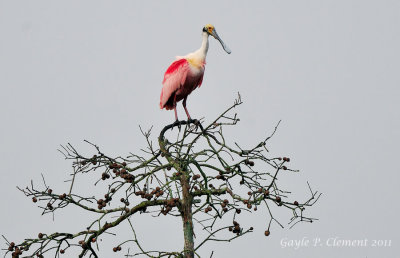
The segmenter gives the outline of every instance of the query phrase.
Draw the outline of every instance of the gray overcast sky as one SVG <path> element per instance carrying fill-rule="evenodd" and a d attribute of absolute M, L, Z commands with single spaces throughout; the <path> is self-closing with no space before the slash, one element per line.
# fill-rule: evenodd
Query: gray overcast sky
<path fill-rule="evenodd" d="M 399 169 L 396 164 L 400 142 L 399 97 L 400 69 L 400 1 L 307 1 L 68 1 L 0 1 L 0 58 L 1 116 L 0 139 L 2 210 L 0 214 L 0 233 L 15 241 L 38 233 L 70 229 L 77 230 L 91 219 L 72 209 L 56 214 L 55 221 L 49 216 L 41 217 L 38 209 L 14 187 L 28 185 L 31 178 L 38 182 L 43 172 L 52 188 L 65 191 L 70 166 L 56 150 L 60 144 L 71 143 L 83 150 L 88 150 L 82 139 L 88 139 L 100 145 L 106 153 L 125 155 L 146 146 L 137 125 L 147 128 L 154 124 L 154 137 L 163 125 L 174 120 L 173 112 L 160 110 L 158 105 L 163 73 L 176 55 L 184 55 L 197 49 L 201 42 L 201 29 L 207 23 L 214 24 L 219 34 L 232 50 L 232 55 L 227 55 L 216 41 L 210 37 L 210 46 L 203 85 L 188 98 L 188 107 L 193 117 L 210 120 L 232 103 L 239 90 L 245 103 L 237 110 L 241 123 L 227 134 L 242 144 L 257 142 L 272 131 L 278 120 L 283 119 L 279 130 L 270 143 L 272 154 L 291 156 L 293 167 L 300 169 L 302 173 L 283 178 L 285 185 L 301 198 L 307 196 L 306 181 L 323 193 L 322 200 L 308 212 L 321 220 L 312 224 L 302 224 L 290 230 L 273 226 L 270 238 L 262 236 L 268 220 L 257 214 L 242 221 L 247 225 L 253 224 L 255 232 L 229 244 L 209 244 L 200 252 L 207 258 L 214 249 L 216 257 L 397 257 L 400 250 L 398 232 Z M 181 248 L 180 222 L 173 219 L 155 219 L 137 218 L 140 235 L 146 247 Z M 324 241 L 332 237 L 345 239 L 392 240 L 391 247 L 326 247 L 282 248 L 280 242 L 285 237 L 295 240 L 319 237 Z M 102 258 L 110 254 L 111 248 L 117 241 L 110 238 L 110 248 L 102 250 Z M 282 214 L 281 222 L 287 223 L 288 214 Z M 179 117 L 184 118 L 184 112 L 179 104 Z M 154 235 L 161 230 L 161 237 Z"/>

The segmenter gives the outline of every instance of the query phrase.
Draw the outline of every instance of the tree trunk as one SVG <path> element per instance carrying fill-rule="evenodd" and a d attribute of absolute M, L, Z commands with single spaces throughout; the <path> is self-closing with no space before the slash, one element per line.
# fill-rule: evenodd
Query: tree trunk
<path fill-rule="evenodd" d="M 188 175 L 183 174 L 181 178 L 182 192 L 182 204 L 181 211 L 183 223 L 184 239 L 184 258 L 194 258 L 194 241 L 193 237 L 194 233 L 193 231 L 192 210 L 192 204 L 193 198 L 189 190 L 189 186 L 190 188 L 189 182 Z"/>

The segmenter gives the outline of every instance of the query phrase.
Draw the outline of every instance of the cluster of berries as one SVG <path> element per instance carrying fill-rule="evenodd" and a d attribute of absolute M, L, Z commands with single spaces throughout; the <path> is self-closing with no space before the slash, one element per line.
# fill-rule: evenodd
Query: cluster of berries
<path fill-rule="evenodd" d="M 118 246 L 113 248 L 113 252 L 116 252 L 121 251 L 121 246 Z"/>
<path fill-rule="evenodd" d="M 239 235 L 241 231 L 240 225 L 237 221 L 233 221 L 233 226 L 231 226 L 229 227 L 229 231 L 233 232 L 235 234 Z"/>
<path fill-rule="evenodd" d="M 21 254 L 22 256 L 22 250 L 18 247 L 16 246 L 14 242 L 11 242 L 8 248 L 8 251 L 13 251 L 12 254 L 12 258 L 19 258 L 20 256 Z"/>
<path fill-rule="evenodd" d="M 156 188 L 149 193 L 148 193 L 146 188 L 145 188 L 141 191 L 136 191 L 135 194 L 137 196 L 142 196 L 140 197 L 144 199 L 151 200 L 155 195 L 155 197 L 159 197 L 163 195 L 164 193 L 164 192 L 160 187 L 156 187 Z"/>
<path fill-rule="evenodd" d="M 223 201 L 221 204 L 222 209 L 223 207 L 223 212 L 228 212 L 228 208 L 226 206 L 228 205 L 229 201 L 226 199 L 224 200 Z"/>
<path fill-rule="evenodd" d="M 109 168 L 112 169 L 112 170 L 115 175 L 115 176 L 120 177 L 129 183 L 133 183 L 135 179 L 135 176 L 129 173 L 128 172 L 126 168 L 125 168 L 127 164 L 125 163 L 127 162 L 123 162 L 121 165 L 116 163 L 113 163 L 109 165 Z M 107 174 L 106 172 L 102 174 L 102 179 L 104 180 L 109 178 L 110 177 L 108 173 Z"/>
<path fill-rule="evenodd" d="M 167 215 L 173 208 L 177 206 L 179 202 L 179 198 L 174 198 L 167 200 L 165 207 L 164 206 L 161 210 L 161 212 L 163 215 Z"/>
<path fill-rule="evenodd" d="M 98 210 L 99 208 L 100 210 L 104 208 L 105 207 L 107 203 L 109 203 L 112 199 L 109 194 L 105 194 L 104 197 L 106 199 L 99 199 L 97 202 L 98 206 Z"/>

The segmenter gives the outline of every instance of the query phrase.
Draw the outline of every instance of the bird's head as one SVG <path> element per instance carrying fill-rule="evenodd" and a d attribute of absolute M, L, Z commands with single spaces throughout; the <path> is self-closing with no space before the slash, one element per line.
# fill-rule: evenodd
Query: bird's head
<path fill-rule="evenodd" d="M 210 24 L 204 25 L 203 32 L 207 33 L 207 34 L 212 36 L 220 42 L 224 50 L 229 54 L 231 53 L 231 51 L 218 35 L 216 31 L 214 26 Z"/>

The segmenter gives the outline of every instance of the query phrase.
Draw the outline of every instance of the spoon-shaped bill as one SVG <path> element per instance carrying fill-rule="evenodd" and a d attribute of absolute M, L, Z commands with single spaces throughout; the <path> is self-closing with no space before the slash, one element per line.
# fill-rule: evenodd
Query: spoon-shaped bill
<path fill-rule="evenodd" d="M 213 30 L 211 35 L 220 42 L 222 46 L 226 53 L 227 52 L 229 55 L 231 52 L 231 50 L 229 48 L 222 40 L 218 35 L 215 29 Z"/>

